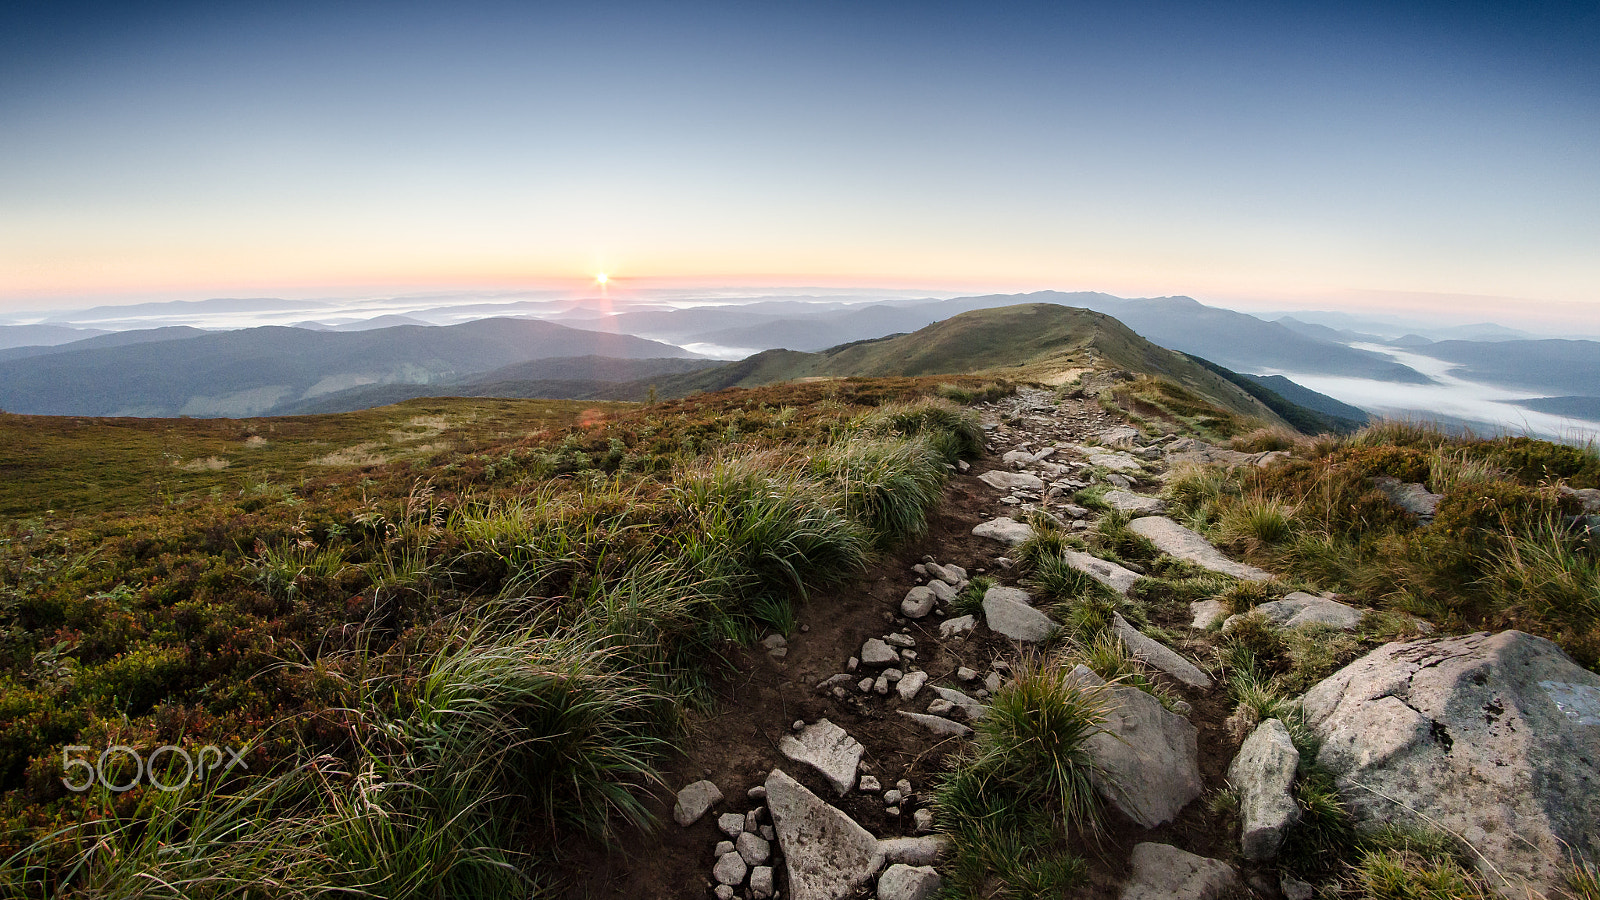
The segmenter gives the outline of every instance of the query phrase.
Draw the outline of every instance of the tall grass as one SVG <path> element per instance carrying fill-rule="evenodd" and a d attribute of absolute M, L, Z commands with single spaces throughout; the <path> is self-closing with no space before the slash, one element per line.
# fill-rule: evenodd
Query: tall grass
<path fill-rule="evenodd" d="M 896 435 L 904 437 L 927 434 L 946 461 L 952 464 L 962 459 L 974 458 L 984 452 L 985 436 L 980 420 L 974 413 L 947 401 L 930 399 L 908 403 L 886 404 L 861 417 L 855 424 L 857 431 L 869 435 Z"/>
<path fill-rule="evenodd" d="M 939 503 L 947 476 L 946 461 L 929 435 L 921 434 L 909 439 L 889 438 L 843 441 L 811 457 L 809 468 L 817 478 L 835 489 L 847 513 L 871 529 L 879 546 L 890 546 L 923 532 L 929 511 Z"/>
<path fill-rule="evenodd" d="M 1083 863 L 1065 849 L 1069 832 L 1100 833 L 1100 804 L 1089 777 L 1095 767 L 1085 743 L 1106 721 L 1104 687 L 1083 687 L 1060 665 L 1035 661 L 1019 667 L 1015 678 L 992 697 L 988 714 L 975 725 L 976 735 L 934 794 L 942 828 L 953 840 L 956 857 L 951 865 L 952 891 L 959 897 L 1025 897 L 1051 895 L 1080 881 L 1085 871 Z M 999 892 L 988 892 L 998 880 Z"/>

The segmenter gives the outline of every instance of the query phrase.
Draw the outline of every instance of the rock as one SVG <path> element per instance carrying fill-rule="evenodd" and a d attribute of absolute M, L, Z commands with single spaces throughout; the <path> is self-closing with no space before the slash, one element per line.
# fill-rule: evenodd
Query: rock
<path fill-rule="evenodd" d="M 733 900 L 737 896 L 735 887 L 725 884 L 718 884 L 715 888 L 713 894 L 719 900 Z"/>
<path fill-rule="evenodd" d="M 1314 886 L 1285 873 L 1280 879 L 1280 888 L 1285 900 L 1313 900 L 1315 893 Z"/>
<path fill-rule="evenodd" d="M 736 852 L 736 846 L 734 842 L 729 840 L 718 841 L 715 847 L 713 855 L 719 858 L 727 853 Z"/>
<path fill-rule="evenodd" d="M 872 691 L 875 683 L 875 679 L 871 677 L 865 677 L 857 683 L 858 690 L 862 693 L 868 693 Z"/>
<path fill-rule="evenodd" d="M 925 586 L 918 586 L 910 589 L 903 600 L 900 607 L 902 614 L 912 619 L 919 619 L 931 612 L 937 602 L 937 596 L 931 589 Z M 865 653 L 862 660 L 867 661 Z"/>
<path fill-rule="evenodd" d="M 931 866 L 913 867 L 902 864 L 896 864 L 889 867 L 879 879 L 877 889 L 878 900 L 931 900 L 938 892 L 942 886 L 942 879 Z"/>
<path fill-rule="evenodd" d="M 786 861 L 790 900 L 835 900 L 848 896 L 867 883 L 884 865 L 886 854 L 877 839 L 847 815 L 823 801 L 781 770 L 774 769 L 767 778 L 768 801 L 781 850 Z"/>
<path fill-rule="evenodd" d="M 760 643 L 766 650 L 771 651 L 786 647 L 787 641 L 782 635 L 774 633 L 769 635 L 762 639 Z"/>
<path fill-rule="evenodd" d="M 1142 471 L 1142 464 L 1140 460 L 1126 453 L 1079 445 L 1074 445 L 1073 449 L 1084 457 L 1090 465 L 1100 467 L 1113 472 L 1136 473 Z"/>
<path fill-rule="evenodd" d="M 765 864 L 769 859 L 771 854 L 770 847 L 766 841 L 750 830 L 740 835 L 736 842 L 737 852 L 747 865 L 752 866 Z"/>
<path fill-rule="evenodd" d="M 897 788 L 884 792 L 883 798 L 884 802 L 888 804 L 895 805 L 899 804 L 903 798 L 903 792 Z"/>
<path fill-rule="evenodd" d="M 882 640 L 887 644 L 899 648 L 915 647 L 916 643 L 915 639 L 911 636 L 907 634 L 897 633 L 892 633 L 883 636 Z"/>
<path fill-rule="evenodd" d="M 994 586 L 986 592 L 983 602 L 983 609 L 986 623 L 991 630 L 1013 640 L 1025 642 L 1041 642 L 1052 636 L 1060 627 L 1047 616 L 1028 605 L 1028 595 L 1019 589 L 999 586 Z"/>
<path fill-rule="evenodd" d="M 903 795 L 908 795 L 912 794 L 912 786 L 909 780 L 905 779 L 899 779 L 896 783 L 896 789 L 900 791 Z"/>
<path fill-rule="evenodd" d="M 1228 770 L 1228 781 L 1239 793 L 1242 824 L 1241 843 L 1242 854 L 1246 859 L 1268 860 L 1276 857 L 1288 828 L 1298 821 L 1300 812 L 1292 790 L 1300 756 L 1291 739 L 1287 728 L 1277 719 L 1268 719 L 1259 726 L 1244 743 Z"/>
<path fill-rule="evenodd" d="M 764 824 L 760 828 L 760 833 L 762 837 L 770 843 L 776 841 L 776 833 L 773 826 Z"/>
<path fill-rule="evenodd" d="M 928 679 L 927 672 L 914 671 L 907 674 L 897 683 L 896 690 L 901 699 L 908 702 L 914 699 Z"/>
<path fill-rule="evenodd" d="M 721 884 L 732 886 L 736 886 L 742 883 L 748 871 L 747 865 L 737 852 L 731 852 L 723 855 L 718 859 L 713 870 L 713 877 Z"/>
<path fill-rule="evenodd" d="M 968 667 L 962 666 L 957 669 L 956 676 L 961 682 L 971 682 L 979 679 L 979 672 Z"/>
<path fill-rule="evenodd" d="M 854 676 L 847 673 L 838 673 L 819 683 L 817 687 L 819 692 L 825 692 L 836 685 L 846 684 L 854 680 Z"/>
<path fill-rule="evenodd" d="M 807 727 L 797 736 L 785 736 L 779 740 L 778 749 L 788 758 L 811 766 L 827 779 L 839 796 L 845 796 L 855 784 L 858 767 L 864 747 L 838 726 L 825 718 Z"/>
<path fill-rule="evenodd" d="M 1363 611 L 1342 603 L 1301 592 L 1294 592 L 1282 599 L 1257 605 L 1251 612 L 1263 616 L 1274 625 L 1280 627 L 1299 627 L 1307 625 L 1323 625 L 1342 630 L 1352 630 L 1358 627 L 1364 616 Z"/>
<path fill-rule="evenodd" d="M 1044 491 L 1045 484 L 1042 479 L 1035 475 L 1017 472 L 1007 472 L 994 470 L 978 476 L 981 481 L 998 490 L 1009 491 L 1021 490 Z"/>
<path fill-rule="evenodd" d="M 900 670 L 896 668 L 887 668 L 881 674 L 882 677 L 891 683 L 897 682 L 904 677 L 904 673 Z"/>
<path fill-rule="evenodd" d="M 744 829 L 745 833 L 756 833 L 760 826 L 760 821 L 762 809 L 758 807 L 749 811 L 745 815 L 745 820 Z"/>
<path fill-rule="evenodd" d="M 916 810 L 913 816 L 914 830 L 921 835 L 933 831 L 934 819 L 934 815 L 931 809 L 924 808 Z"/>
<path fill-rule="evenodd" d="M 900 714 L 935 734 L 942 735 L 963 737 L 971 733 L 971 729 L 965 725 L 943 717 L 916 713 L 900 710 Z"/>
<path fill-rule="evenodd" d="M 1011 546 L 1020 544 L 1032 537 L 1034 532 L 1031 526 L 1008 517 L 1000 517 L 988 522 L 980 524 L 972 529 L 972 535 L 979 537 L 989 538 Z"/>
<path fill-rule="evenodd" d="M 940 624 L 940 637 L 945 640 L 970 633 L 975 626 L 976 620 L 971 614 L 946 620 Z"/>
<path fill-rule="evenodd" d="M 1213 686 L 1212 679 L 1182 656 L 1127 623 L 1120 614 L 1114 614 L 1113 629 L 1132 655 L 1144 662 L 1172 676 L 1187 685 L 1196 689 L 1207 690 Z"/>
<path fill-rule="evenodd" d="M 988 710 L 986 706 L 960 691 L 931 684 L 928 688 L 941 699 L 951 704 L 953 708 L 960 709 L 964 718 L 969 721 L 976 721 L 983 718 Z"/>
<path fill-rule="evenodd" d="M 1118 564 L 1079 551 L 1067 549 L 1062 552 L 1062 557 L 1071 567 L 1088 575 L 1096 581 L 1125 597 L 1141 576 Z"/>
<path fill-rule="evenodd" d="M 764 801 L 766 795 L 766 791 L 764 785 L 757 785 L 747 790 L 747 798 L 756 801 Z"/>
<path fill-rule="evenodd" d="M 764 900 L 773 896 L 774 869 L 769 866 L 756 866 L 751 869 L 750 876 L 750 885 L 752 896 L 758 900 Z"/>
<path fill-rule="evenodd" d="M 1242 885 L 1235 870 L 1224 862 L 1199 856 L 1165 844 L 1141 843 L 1134 847 L 1130 859 L 1132 870 L 1120 896 L 1121 900 L 1218 900 L 1232 892 L 1242 890 Z"/>
<path fill-rule="evenodd" d="M 1322 741 L 1316 762 L 1335 777 L 1344 800 L 1359 823 L 1369 827 L 1387 824 L 1423 826 L 1456 834 L 1478 852 L 1472 856 L 1483 875 L 1502 892 L 1522 896 L 1528 887 L 1550 894 L 1562 885 L 1562 865 L 1575 853 L 1600 862 L 1600 819 L 1594 799 L 1600 795 L 1600 676 L 1577 666 L 1551 641 L 1514 631 L 1387 644 L 1311 688 L 1302 700 L 1308 722 Z"/>
<path fill-rule="evenodd" d="M 890 682 L 886 675 L 880 674 L 872 686 L 872 690 L 879 695 L 887 695 L 889 690 Z"/>
<path fill-rule="evenodd" d="M 949 842 L 947 838 L 935 835 L 920 837 L 887 839 L 880 841 L 879 845 L 887 864 L 902 864 L 910 866 L 934 865 L 949 849 Z"/>
<path fill-rule="evenodd" d="M 929 582 L 926 587 L 934 596 L 939 603 L 946 604 L 954 601 L 958 595 L 958 589 L 942 581 L 935 580 Z"/>
<path fill-rule="evenodd" d="M 1112 508 L 1135 517 L 1164 514 L 1166 510 L 1166 502 L 1158 498 L 1132 493 L 1122 490 L 1111 490 L 1104 493 L 1103 498 Z"/>
<path fill-rule="evenodd" d="M 1139 432 L 1131 428 L 1118 426 L 1100 433 L 1094 440 L 1102 446 L 1125 450 L 1130 449 L 1137 445 L 1141 436 Z"/>
<path fill-rule="evenodd" d="M 1214 624 L 1227 616 L 1229 607 L 1226 603 L 1218 600 L 1191 601 L 1190 608 L 1194 618 L 1190 627 L 1199 630 L 1207 630 Z"/>
<path fill-rule="evenodd" d="M 1261 569 L 1231 560 L 1224 556 L 1199 534 L 1164 516 L 1149 516 L 1133 520 L 1128 526 L 1129 530 L 1149 540 L 1160 550 L 1176 558 L 1190 562 L 1210 570 L 1248 581 L 1268 581 L 1274 577 Z"/>
<path fill-rule="evenodd" d="M 743 814 L 737 813 L 724 813 L 717 820 L 718 829 L 731 838 L 735 838 L 744 831 L 745 818 Z"/>
<path fill-rule="evenodd" d="M 1592 488 L 1574 489 L 1566 485 L 1560 485 L 1559 490 L 1560 494 L 1571 498 L 1581 505 L 1583 513 L 1590 516 L 1600 514 L 1600 489 Z"/>
<path fill-rule="evenodd" d="M 1197 729 L 1187 719 L 1167 710 L 1152 695 L 1128 685 L 1107 683 L 1081 664 L 1071 674 L 1082 685 L 1101 688 L 1108 696 L 1106 720 L 1101 729 L 1084 742 L 1101 771 L 1090 776 L 1100 794 L 1136 822 L 1149 829 L 1171 820 L 1203 790 L 1198 763 Z"/>
<path fill-rule="evenodd" d="M 955 709 L 955 704 L 947 700 L 941 699 L 937 699 L 928 704 L 927 711 L 931 715 L 946 716 Z"/>
<path fill-rule="evenodd" d="M 881 788 L 878 778 L 872 775 L 861 775 L 859 782 L 859 790 L 870 793 L 877 793 Z"/>
<path fill-rule="evenodd" d="M 935 563 L 927 563 L 926 567 L 929 575 L 951 587 L 959 587 L 966 579 L 965 571 L 955 566 L 946 566 Z"/>
<path fill-rule="evenodd" d="M 983 682 L 986 690 L 991 694 L 998 691 L 1002 685 L 1002 680 L 999 672 L 990 672 L 985 677 Z"/>
<path fill-rule="evenodd" d="M 897 652 L 881 639 L 870 639 L 864 643 L 859 656 L 861 663 L 866 666 L 881 667 L 896 663 L 899 658 Z"/>
<path fill-rule="evenodd" d="M 1373 479 L 1374 485 L 1385 494 L 1398 506 L 1424 520 L 1431 520 L 1444 495 L 1429 493 L 1421 483 L 1404 483 L 1395 478 L 1387 476 L 1380 476 Z"/>
<path fill-rule="evenodd" d="M 970 464 L 964 460 L 959 460 L 957 463 L 958 471 L 962 473 L 967 473 L 970 469 Z"/>
<path fill-rule="evenodd" d="M 1033 462 L 1033 456 L 1031 452 L 1023 449 L 1007 451 L 1002 457 L 1003 464 L 1016 468 L 1020 468 Z"/>
<path fill-rule="evenodd" d="M 1087 508 L 1074 504 L 1069 503 L 1061 506 L 1060 508 L 1063 513 L 1074 519 L 1082 519 L 1088 517 L 1090 512 Z"/>
<path fill-rule="evenodd" d="M 686 827 L 695 823 L 714 805 L 723 799 L 723 795 L 714 783 L 708 780 L 702 780 L 689 785 L 678 793 L 673 813 L 675 821 L 681 826 Z"/>

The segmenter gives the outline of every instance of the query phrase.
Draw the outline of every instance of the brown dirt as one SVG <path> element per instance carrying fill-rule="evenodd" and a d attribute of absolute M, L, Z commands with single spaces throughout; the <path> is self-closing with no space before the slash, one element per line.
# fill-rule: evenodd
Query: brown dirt
<path fill-rule="evenodd" d="M 881 558 L 862 578 L 842 589 L 814 596 L 800 609 L 800 630 L 789 637 L 787 659 L 775 660 L 759 648 L 729 648 L 733 671 L 715 685 L 717 701 L 711 713 L 693 715 L 683 753 L 662 772 L 666 787 L 652 797 L 651 810 L 662 823 L 653 833 L 625 835 L 614 847 L 563 847 L 569 872 L 580 873 L 566 895 L 572 898 L 710 898 L 713 847 L 722 837 L 715 824 L 717 813 L 746 811 L 759 804 L 746 798 L 745 790 L 761 783 L 777 765 L 882 838 L 911 833 L 910 811 L 924 803 L 958 741 L 934 737 L 893 714 L 902 704 L 892 690 L 887 698 L 854 693 L 844 702 L 816 691 L 816 683 L 838 672 L 866 640 L 906 627 L 917 640 L 918 665 L 929 673 L 930 682 L 955 686 L 954 671 L 964 665 L 986 673 L 995 659 L 1016 657 L 1009 643 L 980 627 L 969 640 L 938 641 L 938 616 L 912 623 L 898 618 L 898 604 L 911 587 L 923 581 L 911 568 L 926 556 L 965 567 L 970 574 L 995 574 L 994 558 L 1006 552 L 999 544 L 971 536 L 971 527 L 1007 510 L 976 476 L 998 465 L 1000 454 L 1017 445 L 1057 439 L 1078 439 L 1119 423 L 1090 400 L 1062 405 L 1082 414 L 1085 421 L 1068 426 L 1027 417 L 994 434 L 992 454 L 975 462 L 970 473 L 952 477 L 924 536 Z M 1206 794 L 1188 806 L 1176 821 L 1147 831 L 1107 808 L 1107 832 L 1098 844 L 1078 843 L 1075 849 L 1090 861 L 1090 879 L 1072 896 L 1113 900 L 1126 877 L 1131 846 L 1144 840 L 1171 843 L 1198 854 L 1238 862 L 1234 826 L 1208 811 L 1207 796 L 1224 787 L 1225 770 L 1235 750 L 1221 724 L 1231 709 L 1221 687 L 1203 695 L 1174 682 L 1170 686 L 1194 705 Z M 789 763 L 776 748 L 795 720 L 830 718 L 866 747 L 861 771 L 877 775 L 887 788 L 900 778 L 910 779 L 918 795 L 899 818 L 886 815 L 882 801 L 856 791 L 842 799 L 810 768 Z M 725 800 L 689 829 L 676 826 L 671 816 L 675 790 L 706 777 L 725 792 Z M 929 700 L 924 694 L 905 708 L 921 711 Z"/>

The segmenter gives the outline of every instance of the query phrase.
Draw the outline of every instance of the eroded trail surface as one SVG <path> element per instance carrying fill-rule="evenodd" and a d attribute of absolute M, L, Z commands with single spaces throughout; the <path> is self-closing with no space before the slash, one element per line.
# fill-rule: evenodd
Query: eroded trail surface
<path fill-rule="evenodd" d="M 1269 466 L 1284 454 L 1242 454 L 1171 436 L 1150 443 L 1090 400 L 1061 399 L 1044 391 L 1025 391 L 980 408 L 990 435 L 986 455 L 953 475 L 924 536 L 884 558 L 858 583 L 802 605 L 797 632 L 736 653 L 737 676 L 722 683 L 715 712 L 699 717 L 655 807 L 663 827 L 586 861 L 587 878 L 574 896 L 633 898 L 754 898 L 919 900 L 934 895 L 947 847 L 930 804 L 932 789 L 1012 670 L 1060 626 L 1035 606 L 1007 554 L 1031 533 L 1026 519 L 1042 507 L 1068 531 L 1090 531 L 1098 514 L 1071 502 L 1076 491 L 1099 483 L 1105 504 L 1133 517 L 1128 530 L 1147 539 L 1163 554 L 1240 581 L 1269 581 L 1271 574 L 1230 559 L 1164 513 L 1158 485 L 1169 468 L 1183 462 Z M 1116 616 L 1116 637 L 1165 689 L 1165 702 L 1124 683 L 1112 686 L 1113 712 L 1090 748 L 1101 770 L 1109 833 L 1087 852 L 1090 877 L 1072 896 L 1106 898 L 1310 897 L 1311 886 L 1278 875 L 1271 862 L 1298 812 L 1291 791 L 1299 756 L 1280 722 L 1236 722 L 1215 666 L 1216 623 L 1229 611 L 1218 600 L 1153 605 L 1146 632 Z M 1364 614 L 1329 595 L 1291 594 L 1255 608 L 1274 627 L 1354 628 Z M 1120 594 L 1127 595 L 1144 570 L 1069 550 L 1067 562 Z M 978 609 L 951 609 L 958 593 L 980 574 L 995 580 Z M 1232 788 L 1238 812 L 1215 813 L 1205 797 Z M 1074 677 L 1099 681 L 1081 667 Z"/>

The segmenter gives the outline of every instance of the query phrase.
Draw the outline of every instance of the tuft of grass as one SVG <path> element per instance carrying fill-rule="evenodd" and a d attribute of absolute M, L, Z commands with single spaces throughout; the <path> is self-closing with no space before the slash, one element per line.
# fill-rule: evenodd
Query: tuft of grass
<path fill-rule="evenodd" d="M 1108 631 L 1102 631 L 1076 647 L 1068 658 L 1077 660 L 1108 682 L 1114 681 L 1132 686 L 1152 695 L 1169 709 L 1177 699 L 1163 682 L 1155 678 L 1149 668 L 1132 655 L 1118 637 Z"/>
<path fill-rule="evenodd" d="M 945 400 L 928 399 L 914 402 L 886 404 L 861 417 L 856 423 L 856 429 L 861 433 L 870 435 L 911 437 L 926 433 L 946 461 L 952 464 L 962 459 L 975 458 L 983 452 L 986 437 L 981 422 L 974 413 Z"/>
<path fill-rule="evenodd" d="M 821 481 L 835 487 L 845 511 L 872 530 L 878 547 L 887 547 L 923 532 L 929 511 L 939 503 L 947 476 L 946 461 L 927 434 L 908 439 L 887 438 L 847 441 L 832 445 L 810 459 L 810 471 Z"/>
<path fill-rule="evenodd" d="M 1064 667 L 1035 661 L 1019 667 L 1015 678 L 992 697 L 989 714 L 976 724 L 974 742 L 956 759 L 955 767 L 934 793 L 941 826 L 954 843 L 950 891 L 957 897 L 1028 897 L 1059 894 L 1062 889 L 1081 883 L 1087 869 L 1064 845 L 1070 829 L 1098 835 L 1100 826 L 1100 804 L 1089 777 L 1094 766 L 1084 742 L 1105 722 L 1103 687 L 1087 688 L 1070 679 Z"/>
<path fill-rule="evenodd" d="M 1240 452 L 1257 453 L 1268 451 L 1291 451 L 1298 448 L 1301 438 L 1293 433 L 1281 428 L 1260 428 L 1243 435 L 1233 437 L 1228 443 L 1229 448 Z"/>
<path fill-rule="evenodd" d="M 1244 497 L 1231 504 L 1221 513 L 1217 527 L 1218 535 L 1224 542 L 1254 551 L 1280 545 L 1288 541 L 1293 535 L 1292 517 L 1294 509 L 1281 498 L 1265 496 Z"/>
<path fill-rule="evenodd" d="M 970 578 L 968 584 L 957 595 L 951 606 L 953 615 L 966 615 L 981 616 L 983 598 L 987 591 L 998 583 L 992 576 L 978 575 Z"/>

